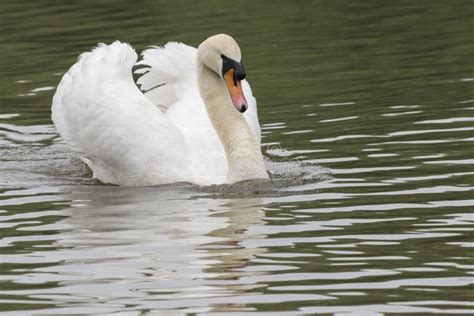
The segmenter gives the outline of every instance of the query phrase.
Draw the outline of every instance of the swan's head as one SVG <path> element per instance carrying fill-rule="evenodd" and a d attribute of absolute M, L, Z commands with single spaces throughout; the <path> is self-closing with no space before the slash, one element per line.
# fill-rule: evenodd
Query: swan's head
<path fill-rule="evenodd" d="M 223 34 L 218 34 L 207 39 L 201 43 L 198 49 L 198 57 L 200 62 L 220 76 L 225 82 L 234 106 L 241 113 L 246 112 L 248 105 L 242 89 L 241 82 L 245 77 L 246 73 L 243 66 L 240 48 L 236 42 L 231 36 Z"/>

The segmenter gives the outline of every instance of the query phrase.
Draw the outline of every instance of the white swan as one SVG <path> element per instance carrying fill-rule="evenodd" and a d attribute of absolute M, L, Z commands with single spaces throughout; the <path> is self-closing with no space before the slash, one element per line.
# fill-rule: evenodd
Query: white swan
<path fill-rule="evenodd" d="M 182 182 L 189 182 L 201 185 L 232 183 L 247 180 L 268 178 L 260 148 L 260 128 L 257 115 L 256 101 L 246 80 L 239 47 L 233 38 L 220 33 L 202 42 L 198 49 L 179 43 L 168 43 L 162 48 L 147 49 L 143 54 L 143 60 L 137 63 L 137 55 L 131 46 L 117 41 L 110 45 L 100 44 L 92 52 L 83 53 L 78 60 L 63 77 L 53 98 L 52 107 L 52 119 L 62 138 L 74 149 L 93 172 L 94 176 L 102 182 L 127 186 L 143 186 Z M 142 76 L 137 81 L 145 93 L 140 92 L 133 79 L 132 70 L 133 65 L 147 66 L 134 71 Z"/>

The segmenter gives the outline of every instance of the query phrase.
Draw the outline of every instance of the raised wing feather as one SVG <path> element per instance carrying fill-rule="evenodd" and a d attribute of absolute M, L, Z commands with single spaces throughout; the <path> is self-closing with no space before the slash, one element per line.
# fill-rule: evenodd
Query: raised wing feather
<path fill-rule="evenodd" d="M 173 42 L 169 42 L 163 47 L 153 47 L 142 52 L 143 58 L 137 65 L 145 67 L 139 68 L 134 72 L 141 75 L 137 82 L 140 88 L 151 101 L 165 111 L 181 97 L 188 92 L 182 89 L 183 85 L 190 84 L 197 86 L 196 81 L 196 60 L 197 50 L 190 46 L 181 43 Z"/>
<path fill-rule="evenodd" d="M 167 161 L 179 161 L 185 159 L 185 143 L 182 134 L 163 114 L 135 85 L 132 75 L 132 68 L 138 58 L 135 52 L 129 45 L 117 41 L 110 45 L 101 44 L 91 52 L 82 54 L 78 61 L 63 77 L 53 98 L 52 113 L 53 122 L 64 140 L 74 148 L 102 182 L 124 185 L 148 185 L 179 181 L 182 171 L 167 165 Z M 160 173 L 155 177 L 149 177 L 154 173 Z"/>

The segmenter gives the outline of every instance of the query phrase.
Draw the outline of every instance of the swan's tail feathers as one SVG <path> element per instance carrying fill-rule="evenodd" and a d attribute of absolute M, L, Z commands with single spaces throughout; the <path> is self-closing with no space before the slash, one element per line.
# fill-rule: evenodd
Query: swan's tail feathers
<path fill-rule="evenodd" d="M 81 54 L 77 61 L 63 76 L 58 86 L 52 101 L 52 119 L 59 133 L 68 144 L 79 151 L 77 135 L 84 133 L 84 122 L 91 122 L 100 114 L 106 111 L 103 99 L 122 99 L 121 91 L 125 91 L 124 87 L 131 89 L 135 88 L 139 92 L 134 83 L 132 69 L 137 60 L 137 55 L 133 48 L 128 44 L 116 41 L 109 45 L 101 43 L 91 51 Z M 111 87 L 115 87 L 116 92 L 112 94 Z"/>
<path fill-rule="evenodd" d="M 141 75 L 137 81 L 140 88 L 151 101 L 165 111 L 172 104 L 177 101 L 180 95 L 184 94 L 183 88 L 187 83 L 196 81 L 196 67 L 197 49 L 184 44 L 175 42 L 169 42 L 163 47 L 153 47 L 146 50 L 142 53 L 143 59 L 136 65 L 142 67 L 135 69 L 135 74 Z"/>

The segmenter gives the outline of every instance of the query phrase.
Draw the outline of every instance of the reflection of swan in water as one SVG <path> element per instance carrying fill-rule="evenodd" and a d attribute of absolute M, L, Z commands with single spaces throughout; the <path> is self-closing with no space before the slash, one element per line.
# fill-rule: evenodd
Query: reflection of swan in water
<path fill-rule="evenodd" d="M 61 287 L 52 291 L 70 296 L 87 296 L 89 303 L 100 297 L 104 301 L 135 305 L 141 308 L 173 308 L 189 306 L 204 306 L 221 305 L 211 301 L 220 297 L 238 294 L 249 286 L 228 286 L 223 280 L 236 279 L 245 272 L 238 271 L 257 253 L 258 249 L 247 249 L 240 244 L 246 239 L 258 237 L 247 233 L 251 225 L 260 225 L 262 215 L 260 199 L 222 200 L 210 199 L 205 197 L 191 198 L 194 193 L 182 188 L 166 188 L 158 190 L 154 188 L 131 188 L 123 189 L 104 187 L 85 187 L 84 191 L 71 194 L 72 207 L 63 211 L 69 217 L 61 222 L 71 228 L 64 232 L 58 241 L 61 245 L 64 264 L 48 268 L 49 272 L 59 273 L 64 279 Z M 216 306 L 215 311 L 223 308 Z"/>
<path fill-rule="evenodd" d="M 256 224 L 262 223 L 261 217 L 264 216 L 260 206 L 261 200 L 257 198 L 253 199 L 244 199 L 230 200 L 222 206 L 228 208 L 228 210 L 210 216 L 224 217 L 228 218 L 227 226 L 213 230 L 207 235 L 213 237 L 224 238 L 224 242 L 214 242 L 201 246 L 200 249 L 206 249 L 213 259 L 221 262 L 220 264 L 212 265 L 205 270 L 216 274 L 216 279 L 236 279 L 242 274 L 234 269 L 245 267 L 253 256 L 262 251 L 261 249 L 251 248 L 244 247 L 241 242 L 249 238 L 248 228 Z"/>

